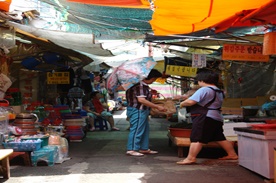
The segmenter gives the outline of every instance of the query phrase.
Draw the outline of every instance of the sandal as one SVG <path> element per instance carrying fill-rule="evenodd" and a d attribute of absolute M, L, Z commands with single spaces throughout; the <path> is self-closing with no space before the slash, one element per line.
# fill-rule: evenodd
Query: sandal
<path fill-rule="evenodd" d="M 140 150 L 139 152 L 143 154 L 158 154 L 158 151 L 154 151 L 149 149 L 147 150 Z"/>
<path fill-rule="evenodd" d="M 126 155 L 135 156 L 140 157 L 145 155 L 136 151 L 128 151 L 127 150 Z"/>

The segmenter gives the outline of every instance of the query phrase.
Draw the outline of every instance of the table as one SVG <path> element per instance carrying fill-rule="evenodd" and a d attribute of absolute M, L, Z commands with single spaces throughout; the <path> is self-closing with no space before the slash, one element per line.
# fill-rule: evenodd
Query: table
<path fill-rule="evenodd" d="M 170 132 L 169 131 L 167 135 L 169 138 L 169 144 L 171 147 L 172 143 L 178 147 L 178 157 L 182 158 L 183 156 L 183 147 L 189 147 L 191 142 L 189 138 L 179 137 L 175 137 L 170 134 Z M 220 148 L 222 148 L 215 142 L 211 142 L 207 144 L 203 144 L 203 147 Z M 235 136 L 228 136 L 225 138 L 231 142 L 232 142 L 233 146 L 235 146 L 237 142 L 237 137 Z"/>
<path fill-rule="evenodd" d="M 10 155 L 13 153 L 13 149 L 0 149 L 0 153 L 1 167 L 1 171 L 2 169 L 1 174 L 4 176 L 2 177 L 6 179 L 10 178 L 10 171 L 9 156 Z"/>

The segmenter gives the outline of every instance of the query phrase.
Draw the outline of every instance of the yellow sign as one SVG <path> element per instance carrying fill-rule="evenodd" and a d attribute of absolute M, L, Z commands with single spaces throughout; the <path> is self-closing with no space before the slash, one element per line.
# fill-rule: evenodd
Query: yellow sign
<path fill-rule="evenodd" d="M 262 46 L 246 45 L 240 45 L 228 44 L 224 44 L 223 49 L 222 59 L 225 60 L 230 60 L 249 61 L 253 61 L 264 62 L 268 62 L 269 60 L 269 56 L 267 55 L 263 55 L 262 52 L 263 47 Z"/>
<path fill-rule="evenodd" d="M 70 84 L 70 73 L 68 72 L 53 72 L 55 73 L 48 72 L 47 75 L 47 84 Z"/>
<path fill-rule="evenodd" d="M 166 74 L 172 75 L 183 76 L 190 77 L 194 77 L 196 76 L 197 68 L 185 66 L 169 65 L 167 65 L 166 68 Z"/>

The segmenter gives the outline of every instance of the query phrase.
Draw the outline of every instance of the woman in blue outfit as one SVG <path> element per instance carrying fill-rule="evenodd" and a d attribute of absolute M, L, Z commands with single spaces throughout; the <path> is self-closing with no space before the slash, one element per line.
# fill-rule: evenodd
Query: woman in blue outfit
<path fill-rule="evenodd" d="M 190 139 L 191 142 L 188 155 L 184 160 L 177 162 L 177 164 L 181 165 L 185 165 L 192 164 L 196 162 L 196 158 L 202 147 L 202 144 L 206 144 L 213 141 L 220 145 L 226 152 L 227 156 L 219 159 L 228 160 L 234 160 L 239 159 L 231 143 L 227 141 L 223 133 L 223 117 L 221 114 L 220 109 L 222 105 L 224 95 L 222 91 L 216 86 L 219 80 L 219 75 L 213 71 L 203 68 L 205 69 L 199 69 L 196 78 L 195 78 L 198 82 L 199 86 L 201 86 L 192 96 L 180 103 L 180 108 L 184 107 L 188 107 L 189 111 L 191 114 L 193 124 Z"/>
<path fill-rule="evenodd" d="M 155 108 L 161 111 L 166 111 L 166 109 L 151 102 L 151 95 L 152 97 L 151 91 L 148 85 L 153 83 L 157 78 L 162 77 L 162 74 L 158 70 L 152 69 L 147 78 L 136 84 L 126 91 L 126 98 L 128 106 L 127 107 L 127 116 L 129 120 L 130 124 L 130 130 L 128 138 L 127 146 L 127 150 L 126 154 L 133 156 L 142 156 L 145 154 L 157 154 L 158 152 L 149 149 L 149 126 L 148 117 L 150 112 L 150 108 Z"/>

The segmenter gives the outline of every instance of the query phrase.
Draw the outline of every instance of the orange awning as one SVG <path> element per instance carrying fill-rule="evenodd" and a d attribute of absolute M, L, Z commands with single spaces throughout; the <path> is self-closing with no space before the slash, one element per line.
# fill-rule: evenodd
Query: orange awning
<path fill-rule="evenodd" d="M 155 0 L 154 3 L 155 8 L 153 16 L 150 22 L 155 35 L 164 35 L 181 34 L 185 34 L 202 30 L 207 28 L 214 27 L 220 22 L 227 21 L 223 24 L 219 24 L 225 27 L 230 27 L 234 24 L 233 19 L 226 21 L 230 18 L 234 16 L 237 17 L 239 12 L 247 12 L 246 15 L 248 15 L 266 4 L 275 2 L 275 0 L 242 0 L 236 1 L 214 0 L 188 0 L 184 1 L 174 0 L 169 1 L 165 0 Z M 245 26 L 252 25 L 261 24 L 259 21 L 259 23 L 242 20 L 246 23 L 244 24 L 240 24 Z M 271 14 L 275 14 L 275 7 L 273 13 Z"/>
<path fill-rule="evenodd" d="M 12 0 L 3 0 L 5 1 L 0 1 L 0 10 L 2 10 L 8 12 L 9 10 L 10 5 Z"/>
<path fill-rule="evenodd" d="M 86 4 L 98 5 L 103 6 L 112 6 L 116 7 L 133 8 L 149 8 L 150 6 L 150 2 L 149 4 L 148 0 L 67 0 L 70 2 L 76 2 Z"/>
<path fill-rule="evenodd" d="M 255 26 L 259 25 L 270 24 L 276 25 L 276 1 L 274 0 L 262 6 L 257 9 L 251 10 L 244 10 L 217 24 L 212 26 L 215 30 L 216 32 L 220 32 L 225 30 L 231 27 L 251 26 Z"/>

